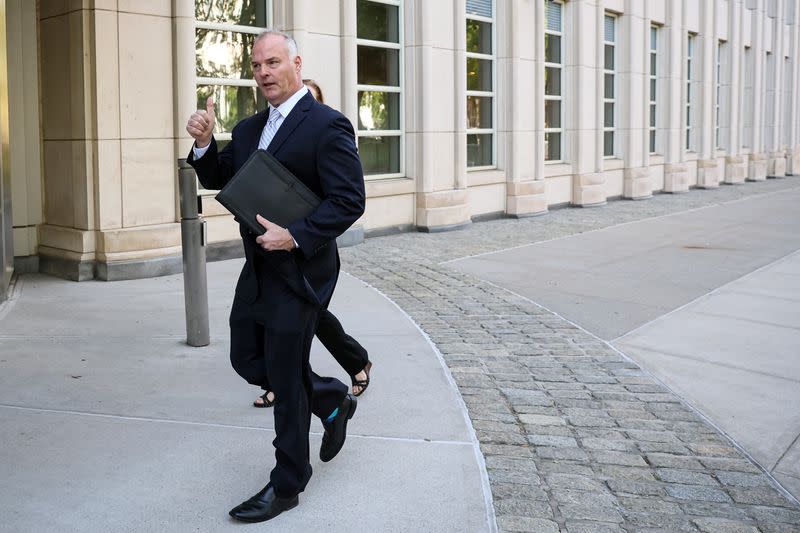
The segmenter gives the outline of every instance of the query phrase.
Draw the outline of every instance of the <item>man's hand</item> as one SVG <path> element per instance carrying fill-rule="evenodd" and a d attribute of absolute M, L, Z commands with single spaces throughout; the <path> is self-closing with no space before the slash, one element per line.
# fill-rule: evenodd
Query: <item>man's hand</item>
<path fill-rule="evenodd" d="M 256 242 L 265 250 L 269 251 L 280 250 L 291 250 L 295 248 L 293 237 L 288 230 L 273 223 L 267 220 L 260 215 L 256 215 L 257 222 L 266 229 L 266 233 L 256 238 Z"/>
<path fill-rule="evenodd" d="M 215 119 L 214 100 L 213 96 L 208 96 L 206 104 L 206 110 L 198 110 L 191 115 L 186 127 L 187 132 L 195 139 L 197 148 L 203 148 L 210 144 L 215 124 Z"/>

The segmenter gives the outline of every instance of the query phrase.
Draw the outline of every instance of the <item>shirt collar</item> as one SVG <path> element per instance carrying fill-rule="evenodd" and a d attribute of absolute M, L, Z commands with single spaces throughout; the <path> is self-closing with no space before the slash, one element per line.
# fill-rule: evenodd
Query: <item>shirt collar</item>
<path fill-rule="evenodd" d="M 302 84 L 302 87 L 290 97 L 276 108 L 275 108 L 269 103 L 269 114 L 271 115 L 274 109 L 276 109 L 282 118 L 287 117 L 297 103 L 308 91 L 306 86 Z"/>

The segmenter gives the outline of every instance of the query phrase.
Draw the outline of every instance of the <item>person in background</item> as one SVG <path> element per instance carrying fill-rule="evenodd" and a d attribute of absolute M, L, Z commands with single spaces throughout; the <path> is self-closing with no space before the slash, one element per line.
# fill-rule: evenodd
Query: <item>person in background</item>
<path fill-rule="evenodd" d="M 322 309 L 319 314 L 316 336 L 351 378 L 353 396 L 359 396 L 364 393 L 370 382 L 370 373 L 373 363 L 369 360 L 367 350 L 352 337 L 345 332 L 339 320 L 327 309 Z M 254 407 L 264 408 L 273 407 L 275 400 L 275 395 L 268 383 L 263 386 L 264 393 L 253 402 Z M 324 104 L 324 98 L 320 86 L 312 79 L 302 79 L 303 83 L 318 102 Z"/>

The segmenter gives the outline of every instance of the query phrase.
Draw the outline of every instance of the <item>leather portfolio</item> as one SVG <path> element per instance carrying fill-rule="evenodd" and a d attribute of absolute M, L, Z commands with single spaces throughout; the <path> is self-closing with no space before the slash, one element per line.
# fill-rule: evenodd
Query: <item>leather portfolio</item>
<path fill-rule="evenodd" d="M 234 176 L 216 195 L 216 199 L 232 213 L 238 221 L 246 226 L 258 236 L 266 231 L 256 220 L 256 214 L 284 228 L 293 222 L 305 217 L 313 211 L 320 203 L 320 198 L 270 154 L 262 149 L 257 149 Z"/>

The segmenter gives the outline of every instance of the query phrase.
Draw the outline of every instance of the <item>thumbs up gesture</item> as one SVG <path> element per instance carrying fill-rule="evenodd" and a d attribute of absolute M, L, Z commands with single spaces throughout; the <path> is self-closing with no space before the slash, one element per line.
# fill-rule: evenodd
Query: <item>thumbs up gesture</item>
<path fill-rule="evenodd" d="M 214 96 L 208 96 L 206 103 L 206 110 L 198 110 L 193 113 L 189 119 L 186 128 L 187 132 L 195 139 L 197 148 L 202 148 L 206 146 L 210 143 L 213 133 L 215 123 Z"/>

